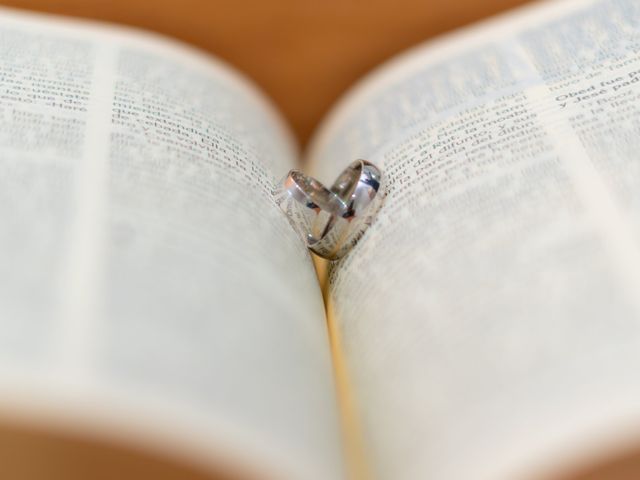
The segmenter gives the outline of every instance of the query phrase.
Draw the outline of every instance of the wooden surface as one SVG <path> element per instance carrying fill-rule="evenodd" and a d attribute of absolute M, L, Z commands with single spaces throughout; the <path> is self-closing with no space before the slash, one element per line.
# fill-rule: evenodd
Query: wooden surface
<path fill-rule="evenodd" d="M 170 456 L 155 453 L 128 445 L 123 445 L 96 438 L 86 438 L 59 431 L 22 426 L 9 422 L 0 421 L 0 475 L 3 480 L 109 480 L 115 479 L 128 480 L 251 480 L 257 477 L 232 472 L 228 469 L 206 472 Z M 585 465 L 578 470 L 573 469 L 549 476 L 537 477 L 533 471 L 531 477 L 540 480 L 637 480 L 640 476 L 640 449 L 630 449 L 610 458 L 585 459 Z"/>
<path fill-rule="evenodd" d="M 244 476 L 228 469 L 221 469 L 217 471 L 206 471 L 166 454 L 155 453 L 130 444 L 126 445 L 91 436 L 81 436 L 56 429 L 38 428 L 5 421 L 0 421 L 0 478 L 8 480 L 201 480 L 253 480 L 256 476 Z"/>
<path fill-rule="evenodd" d="M 342 92 L 360 76 L 394 54 L 430 37 L 522 3 L 527 0 L 305 0 L 134 0 L 0 0 L 0 4 L 17 7 L 99 19 L 147 28 L 178 38 L 201 47 L 223 58 L 253 78 L 274 100 L 294 128 L 301 143 L 305 142 L 323 115 Z"/>

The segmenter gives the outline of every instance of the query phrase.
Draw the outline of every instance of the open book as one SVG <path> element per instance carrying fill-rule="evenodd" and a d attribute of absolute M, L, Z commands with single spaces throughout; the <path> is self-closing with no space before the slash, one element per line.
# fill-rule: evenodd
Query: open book
<path fill-rule="evenodd" d="M 0 445 L 22 445 L 27 453 L 1 449 L 3 471 L 32 471 L 56 446 L 72 437 L 155 454 L 185 467 L 179 478 L 218 473 L 249 478 L 325 479 L 469 479 L 558 478 L 633 449 L 640 438 L 640 12 L 637 0 L 559 1 L 535 5 L 421 46 L 372 74 L 334 109 L 304 156 L 299 156 L 286 126 L 261 94 L 240 76 L 211 57 L 152 34 L 0 9 Z M 271 196 L 275 180 L 297 165 L 326 184 L 355 158 L 366 158 L 383 168 L 390 186 L 376 221 L 344 260 L 316 265 Z M 45 472 L 54 475 L 61 459 L 55 453 Z M 69 461 L 63 478 L 73 478 L 74 461 Z"/>

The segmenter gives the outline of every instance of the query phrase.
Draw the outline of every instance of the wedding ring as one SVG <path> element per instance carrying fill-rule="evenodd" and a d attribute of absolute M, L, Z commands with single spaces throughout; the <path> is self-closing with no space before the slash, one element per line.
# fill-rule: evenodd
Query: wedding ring
<path fill-rule="evenodd" d="M 321 239 L 326 227 L 335 215 L 342 215 L 346 210 L 346 204 L 336 195 L 325 187 L 322 183 L 295 170 L 291 170 L 287 176 L 280 182 L 280 186 L 275 193 L 275 201 L 286 214 L 294 228 L 307 244 L 315 243 Z"/>
<path fill-rule="evenodd" d="M 292 170 L 278 185 L 274 194 L 276 202 L 285 213 L 293 227 L 303 239 L 308 248 L 319 256 L 333 260 L 343 257 L 357 242 L 371 223 L 381 204 L 384 196 L 382 192 L 382 173 L 375 165 L 365 160 L 356 160 L 349 165 L 338 177 L 329 190 L 321 182 L 296 170 Z"/>

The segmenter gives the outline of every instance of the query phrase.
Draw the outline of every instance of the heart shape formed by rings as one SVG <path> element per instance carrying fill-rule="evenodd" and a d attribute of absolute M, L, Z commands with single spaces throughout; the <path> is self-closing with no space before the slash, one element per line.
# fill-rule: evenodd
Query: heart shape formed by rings
<path fill-rule="evenodd" d="M 308 248 L 319 256 L 333 260 L 343 257 L 363 234 L 371 223 L 381 204 L 383 197 L 382 173 L 375 165 L 365 160 L 356 160 L 349 165 L 338 177 L 330 189 L 326 188 L 321 182 L 296 170 L 292 170 L 278 185 L 274 193 L 276 202 L 285 213 L 294 228 L 304 240 Z"/>

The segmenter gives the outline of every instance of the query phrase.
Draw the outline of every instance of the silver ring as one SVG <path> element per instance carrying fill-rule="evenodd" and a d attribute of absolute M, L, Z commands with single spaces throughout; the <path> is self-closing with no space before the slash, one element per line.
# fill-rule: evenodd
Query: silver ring
<path fill-rule="evenodd" d="M 344 256 L 357 242 L 371 223 L 381 204 L 383 197 L 383 177 L 379 168 L 365 160 L 356 160 L 349 165 L 338 177 L 329 190 L 321 182 L 296 170 L 292 170 L 278 185 L 274 193 L 276 202 L 285 213 L 293 227 L 303 239 L 310 250 L 322 257 L 334 260 Z"/>

